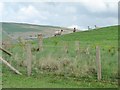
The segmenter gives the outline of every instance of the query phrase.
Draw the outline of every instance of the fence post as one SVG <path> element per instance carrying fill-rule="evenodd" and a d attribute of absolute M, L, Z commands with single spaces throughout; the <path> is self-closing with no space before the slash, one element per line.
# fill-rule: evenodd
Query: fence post
<path fill-rule="evenodd" d="M 25 45 L 26 41 L 21 37 L 19 37 L 18 40 L 20 45 L 22 46 L 23 50 L 24 52 L 25 50 Z"/>
<path fill-rule="evenodd" d="M 42 43 L 43 43 L 42 39 L 43 41 L 42 37 L 42 34 L 38 34 L 38 45 L 39 51 L 42 50 L 43 50 Z"/>
<path fill-rule="evenodd" d="M 101 66 L 100 53 L 100 47 L 98 46 L 96 46 L 96 57 L 97 69 L 97 76 L 98 80 L 101 80 Z"/>
<path fill-rule="evenodd" d="M 78 57 L 80 53 L 80 42 L 79 41 L 75 41 L 75 45 L 76 57 Z"/>
<path fill-rule="evenodd" d="M 64 49 L 65 53 L 68 53 L 68 42 L 64 41 Z"/>
<path fill-rule="evenodd" d="M 7 38 L 9 39 L 4 39 L 6 40 L 2 41 L 3 44 L 3 48 L 8 49 L 12 48 L 12 42 L 11 44 L 12 40 L 11 38 Z"/>
<path fill-rule="evenodd" d="M 27 53 L 26 57 L 27 69 L 27 75 L 30 76 L 32 71 L 32 57 L 31 46 L 29 42 L 27 42 L 26 45 L 26 55 Z"/>

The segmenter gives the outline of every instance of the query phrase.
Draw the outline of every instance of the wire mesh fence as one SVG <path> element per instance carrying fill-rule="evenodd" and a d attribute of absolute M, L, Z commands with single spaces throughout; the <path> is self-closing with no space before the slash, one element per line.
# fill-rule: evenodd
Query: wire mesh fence
<path fill-rule="evenodd" d="M 61 42 L 56 42 L 53 44 L 49 45 L 47 44 L 42 46 L 43 50 L 37 50 L 37 45 L 31 44 L 32 60 L 32 67 L 31 65 L 32 70 L 32 74 L 50 73 L 51 74 L 63 76 L 68 77 L 74 77 L 78 78 L 82 77 L 91 78 L 96 78 L 97 80 L 97 73 L 96 54 L 96 46 L 94 45 L 83 45 L 78 41 L 63 41 Z M 98 46 L 100 47 L 100 51 L 101 69 L 101 73 L 102 79 L 104 79 L 109 80 L 107 79 L 117 80 L 118 62 L 118 52 L 117 47 L 111 47 L 105 46 L 107 47 Z M 13 57 L 9 57 L 5 55 L 2 56 L 7 59 L 10 64 L 14 66 L 19 70 L 25 74 L 26 74 L 27 61 L 26 58 L 27 58 L 26 47 L 23 45 L 21 45 L 16 46 L 9 50 L 13 53 L 14 56 Z"/>

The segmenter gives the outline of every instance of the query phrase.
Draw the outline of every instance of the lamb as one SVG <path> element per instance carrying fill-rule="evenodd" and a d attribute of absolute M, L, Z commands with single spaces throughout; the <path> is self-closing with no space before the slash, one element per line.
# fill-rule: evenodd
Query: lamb
<path fill-rule="evenodd" d="M 54 34 L 54 36 L 61 35 L 63 31 L 64 30 L 58 30 L 60 31 L 56 31 Z"/>

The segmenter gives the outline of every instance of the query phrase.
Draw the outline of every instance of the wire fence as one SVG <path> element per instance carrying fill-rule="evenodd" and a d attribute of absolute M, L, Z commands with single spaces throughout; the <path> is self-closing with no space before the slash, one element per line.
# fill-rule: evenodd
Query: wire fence
<path fill-rule="evenodd" d="M 31 71 L 29 71 L 29 75 L 33 73 L 37 74 L 44 73 L 51 73 L 57 75 L 80 78 L 80 77 L 84 77 L 88 78 L 93 77 L 97 79 L 98 71 L 98 69 L 96 59 L 96 46 L 94 45 L 83 45 L 78 41 L 74 41 L 70 42 L 68 41 L 64 41 L 62 42 L 56 43 L 49 45 L 42 45 L 43 50 L 38 50 L 38 49 L 37 45 L 31 44 L 30 46 L 30 50 L 27 50 L 30 52 L 31 50 L 31 57 L 27 57 L 30 55 L 25 51 L 28 49 L 27 47 L 23 45 L 11 48 L 10 50 L 13 54 L 14 55 L 13 57 L 9 57 L 5 55 L 2 56 L 7 59 L 10 64 L 16 67 L 17 69 L 26 74 L 26 69 L 28 73 L 27 67 L 29 58 L 31 58 L 31 67 Z M 118 52 L 117 47 L 111 47 L 107 46 L 105 47 L 99 46 L 100 48 L 100 57 L 99 55 L 101 62 L 101 72 L 98 73 L 101 73 L 101 78 L 104 79 L 108 80 L 110 79 L 114 81 L 117 80 L 118 70 L 118 66 L 117 68 L 118 62 Z"/>

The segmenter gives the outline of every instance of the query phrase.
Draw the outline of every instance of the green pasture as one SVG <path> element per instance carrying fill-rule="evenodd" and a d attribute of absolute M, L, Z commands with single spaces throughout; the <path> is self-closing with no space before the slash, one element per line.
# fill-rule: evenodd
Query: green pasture
<path fill-rule="evenodd" d="M 9 62 L 20 71 L 24 75 L 20 76 L 15 74 L 5 66 L 3 64 L 3 87 L 32 87 L 41 88 L 39 87 L 46 88 L 56 88 L 69 88 L 67 87 L 74 88 L 97 87 L 117 87 L 118 73 L 118 50 L 119 52 L 118 45 L 118 26 L 113 26 L 109 27 L 106 27 L 94 30 L 79 32 L 77 32 L 60 36 L 59 36 L 48 38 L 43 39 L 43 50 L 39 51 L 35 50 L 38 48 L 38 40 L 30 41 L 32 53 L 32 60 L 33 58 L 32 67 L 32 74 L 29 78 L 28 76 L 27 78 L 25 61 L 26 59 L 26 48 L 24 44 L 23 43 L 19 43 L 12 45 L 12 47 L 7 49 L 12 52 L 14 56 L 10 57 L 4 53 L 3 54 L 3 58 L 7 60 Z M 102 70 L 102 80 L 100 81 L 97 80 L 96 58 L 96 46 L 100 47 L 101 60 Z M 80 48 L 78 53 L 76 52 L 77 48 Z M 76 45 L 76 42 L 78 42 L 81 44 Z M 67 52 L 64 51 L 67 49 Z"/>

